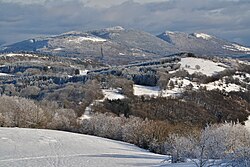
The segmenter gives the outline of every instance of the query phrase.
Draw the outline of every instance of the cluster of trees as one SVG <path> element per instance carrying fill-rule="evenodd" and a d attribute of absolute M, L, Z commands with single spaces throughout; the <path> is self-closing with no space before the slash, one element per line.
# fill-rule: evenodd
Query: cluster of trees
<path fill-rule="evenodd" d="M 94 106 L 95 114 L 89 119 L 85 119 L 81 122 L 76 122 L 77 118 L 83 114 L 84 109 L 95 99 L 102 98 L 98 92 L 101 92 L 99 82 L 95 80 L 91 80 L 84 85 L 68 85 L 46 99 L 48 100 L 35 101 L 21 97 L 11 96 L 0 96 L 0 126 L 14 127 L 43 128 L 64 130 L 99 136 L 131 143 L 154 152 L 167 154 L 172 156 L 172 162 L 179 162 L 191 159 L 197 166 L 201 167 L 206 165 L 229 164 L 235 166 L 248 166 L 250 162 L 250 134 L 240 125 L 234 125 L 228 124 L 208 126 L 204 129 L 205 124 L 209 122 L 213 123 L 228 120 L 232 120 L 236 121 L 239 117 L 241 122 L 247 117 L 245 101 L 229 96 L 227 97 L 219 92 L 213 92 L 204 90 L 199 92 L 187 92 L 183 94 L 182 99 L 172 98 L 131 97 L 128 99 L 112 101 L 106 101 L 100 106 Z M 121 79 L 111 81 L 119 88 L 124 81 Z M 73 104 L 65 103 L 65 101 L 71 102 L 83 98 L 83 104 L 71 103 Z M 64 101 L 64 105 L 60 105 L 60 101 Z M 36 92 L 36 90 L 31 90 L 31 92 Z"/>
<path fill-rule="evenodd" d="M 165 153 L 171 155 L 172 161 L 173 163 L 186 161 L 188 159 L 192 160 L 196 165 L 197 167 L 210 166 L 218 166 L 222 165 L 227 166 L 248 167 L 250 164 L 250 132 L 242 125 L 238 124 L 224 123 L 226 124 L 212 125 L 207 127 L 196 134 L 183 135 L 177 134 L 171 134 L 165 143 Z"/>
<path fill-rule="evenodd" d="M 190 159 L 197 167 L 210 166 L 219 166 L 222 164 L 228 166 L 248 167 L 250 163 L 250 133 L 243 125 L 227 123 L 210 125 L 202 129 L 193 128 L 185 131 L 181 125 L 174 126 L 163 121 L 154 121 L 131 116 L 128 118 L 115 116 L 107 113 L 103 114 L 97 113 L 90 119 L 83 120 L 79 126 L 79 129 L 81 133 L 89 134 L 127 142 L 135 144 L 143 148 L 149 149 L 151 151 L 171 155 L 171 162 L 173 163 L 184 162 Z"/>
<path fill-rule="evenodd" d="M 103 84 L 101 86 L 106 89 L 112 88 L 116 89 L 120 89 L 121 92 L 120 93 L 125 95 L 125 96 L 129 97 L 133 96 L 133 83 L 134 85 L 133 81 L 127 79 L 122 77 L 118 77 L 111 75 L 107 76 L 101 76 L 96 78 Z"/>
<path fill-rule="evenodd" d="M 198 73 L 190 75 L 184 70 L 180 70 L 170 74 L 169 70 L 178 68 L 177 60 L 163 61 L 149 63 L 150 67 L 143 66 L 148 64 L 142 64 L 138 67 L 133 65 L 129 68 L 114 70 L 110 70 L 108 74 L 97 73 L 90 76 L 86 82 L 54 84 L 44 75 L 37 79 L 41 71 L 45 73 L 49 72 L 48 68 L 38 69 L 29 68 L 20 74 L 16 73 L 17 81 L 12 84 L 6 83 L 0 85 L 0 93 L 5 95 L 0 96 L 0 126 L 11 127 L 40 128 L 58 129 L 94 135 L 127 142 L 132 143 L 155 152 L 169 154 L 172 158 L 172 162 L 180 162 L 190 158 L 198 166 L 203 166 L 218 163 L 229 163 L 233 165 L 249 166 L 250 152 L 249 154 L 250 142 L 249 133 L 240 125 L 235 125 L 229 124 L 206 126 L 208 124 L 221 123 L 227 121 L 238 122 L 242 123 L 246 120 L 249 114 L 250 106 L 250 100 L 249 91 L 243 92 L 233 92 L 226 94 L 216 90 L 210 91 L 203 89 L 183 92 L 181 96 L 165 98 L 161 97 L 146 97 L 148 96 L 137 97 L 133 95 L 133 86 L 134 82 L 146 85 L 157 85 L 162 89 L 172 88 L 176 85 L 182 86 L 181 83 L 171 81 L 170 78 L 183 78 L 187 77 L 199 83 L 206 83 L 221 79 L 225 76 L 231 76 L 235 73 L 235 70 L 226 70 L 214 76 L 210 77 L 205 76 Z M 77 122 L 77 118 L 83 115 L 85 108 L 98 99 L 102 99 L 103 97 L 101 88 L 116 88 L 127 97 L 121 100 L 107 100 L 92 107 L 94 114 L 88 119 Z M 245 72 L 249 72 L 249 66 L 243 65 L 238 68 Z M 232 80 L 232 77 L 228 77 L 227 82 L 233 82 L 241 84 L 238 80 Z M 153 66 L 166 64 L 166 69 Z M 54 68 L 55 72 L 62 70 Z M 80 74 L 78 69 L 74 74 Z M 57 78 L 63 78 L 60 73 Z M 209 161 L 212 159 L 216 159 L 216 161 Z"/>
<path fill-rule="evenodd" d="M 107 100 L 103 103 L 93 107 L 93 111 L 101 113 L 106 112 L 114 113 L 118 116 L 124 115 L 125 117 L 134 116 L 139 117 L 145 119 L 147 118 L 151 120 L 159 120 L 167 122 L 173 124 L 184 124 L 188 126 L 192 126 L 203 127 L 208 123 L 218 123 L 226 121 L 240 122 L 244 122 L 247 118 L 249 114 L 246 110 L 249 110 L 249 103 L 247 99 L 243 99 L 243 95 L 239 97 L 235 95 L 230 95 L 226 96 L 220 92 L 215 90 L 212 91 L 202 90 L 203 89 L 195 91 L 188 91 L 184 92 L 180 97 L 155 97 L 153 98 L 144 96 L 140 97 L 135 96 L 128 98 L 120 100 Z M 245 91 L 244 96 L 249 99 Z"/>
<path fill-rule="evenodd" d="M 147 119 L 143 119 L 138 117 L 131 116 L 127 118 L 123 116 L 115 116 L 114 114 L 106 113 L 96 113 L 89 119 L 84 119 L 79 125 L 79 132 L 81 133 L 93 135 L 113 139 L 128 142 L 157 153 L 164 153 L 164 143 L 168 135 L 175 132 L 184 133 L 192 130 L 183 127 L 185 126 L 180 124 L 178 125 L 171 125 L 166 122 L 162 121 L 155 121 Z"/>
<path fill-rule="evenodd" d="M 0 106 L 1 104 L 0 113 L 0 126 L 7 127 L 33 128 L 46 128 L 50 129 L 73 130 L 76 126 L 76 120 L 77 118 L 74 110 L 61 108 L 57 103 L 48 101 L 42 101 L 38 103 L 34 101 L 25 98 L 13 96 L 6 96 L 4 95 L 0 97 Z"/>

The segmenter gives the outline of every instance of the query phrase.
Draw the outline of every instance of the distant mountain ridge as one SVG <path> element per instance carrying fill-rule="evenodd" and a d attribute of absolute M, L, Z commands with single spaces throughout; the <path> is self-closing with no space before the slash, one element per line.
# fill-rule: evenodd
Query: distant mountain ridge
<path fill-rule="evenodd" d="M 44 37 L 33 38 L 5 46 L 0 49 L 0 53 L 17 52 L 31 52 L 44 53 L 63 56 L 97 60 L 109 64 L 125 64 L 136 61 L 140 61 L 169 56 L 169 55 L 181 52 L 189 52 L 204 55 L 219 55 L 223 56 L 228 55 L 235 55 L 250 54 L 250 49 L 241 45 L 229 42 L 204 33 L 197 33 L 189 34 L 181 32 L 165 32 L 159 35 L 155 36 L 149 33 L 131 29 L 125 29 L 122 27 L 118 26 L 109 28 L 84 32 L 72 31 L 57 35 Z"/>
<path fill-rule="evenodd" d="M 167 31 L 157 36 L 158 37 L 169 43 L 173 45 L 179 50 L 183 51 L 184 52 L 191 52 L 196 54 L 209 55 L 231 55 L 246 54 L 250 54 L 250 48 L 244 46 L 239 44 L 230 42 L 216 37 L 205 33 L 191 33 L 191 34 L 180 32 L 171 32 Z"/>

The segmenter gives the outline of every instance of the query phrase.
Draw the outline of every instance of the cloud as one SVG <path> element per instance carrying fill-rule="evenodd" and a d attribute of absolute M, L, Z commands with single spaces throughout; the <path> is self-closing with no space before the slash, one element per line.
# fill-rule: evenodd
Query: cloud
<path fill-rule="evenodd" d="M 128 0 L 104 0 L 106 1 L 100 0 L 76 0 L 76 1 L 80 2 L 84 5 L 88 7 L 94 7 L 103 8 L 110 7 L 112 6 L 121 4 L 127 1 Z M 69 2 L 74 0 L 2 0 L 2 2 L 7 3 L 14 3 L 26 5 L 33 4 L 40 4 L 45 5 L 50 3 L 54 1 L 54 2 L 56 1 L 60 3 Z M 134 0 L 134 2 L 137 2 L 142 4 L 149 3 L 162 2 L 167 1 L 169 0 Z"/>
<path fill-rule="evenodd" d="M 84 31 L 92 29 L 97 29 L 112 26 L 120 25 L 126 28 L 132 28 L 147 31 L 156 34 L 158 34 L 166 30 L 190 32 L 204 32 L 230 40 L 248 45 L 250 45 L 250 18 L 250 4 L 249 0 L 164 0 L 137 0 L 133 1 L 121 0 L 106 0 L 104 1 L 98 0 L 13 0 L 0 0 L 0 41 L 5 41 L 9 43 L 36 36 L 62 33 L 66 31 L 76 30 L 80 30 Z"/>

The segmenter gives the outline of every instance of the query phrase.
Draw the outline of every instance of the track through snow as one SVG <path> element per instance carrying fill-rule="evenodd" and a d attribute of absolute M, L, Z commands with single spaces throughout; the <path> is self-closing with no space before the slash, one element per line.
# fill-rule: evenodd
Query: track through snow
<path fill-rule="evenodd" d="M 165 156 L 154 154 L 130 144 L 122 142 L 91 136 L 79 134 L 57 131 L 47 130 L 12 128 L 0 128 L 0 167 L 14 166 L 17 167 L 59 167 L 94 167 L 113 166 L 117 167 L 134 166 L 158 166 Z"/>

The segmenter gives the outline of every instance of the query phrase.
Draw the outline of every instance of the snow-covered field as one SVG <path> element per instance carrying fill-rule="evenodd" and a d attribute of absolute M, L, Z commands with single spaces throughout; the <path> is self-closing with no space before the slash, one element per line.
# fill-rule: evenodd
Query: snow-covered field
<path fill-rule="evenodd" d="M 133 87 L 134 91 L 134 95 L 139 96 L 147 95 L 150 96 L 158 96 L 159 94 L 160 88 L 157 86 L 154 87 L 150 86 L 146 86 L 138 85 L 134 84 Z"/>
<path fill-rule="evenodd" d="M 166 97 L 175 95 L 181 93 L 182 89 L 183 90 L 182 88 L 178 88 L 176 87 L 170 90 L 165 90 L 161 92 L 159 87 L 157 86 L 148 86 L 138 85 L 134 84 L 133 87 L 134 91 L 134 95 L 139 96 L 155 96 L 155 97 L 159 96 Z"/>
<path fill-rule="evenodd" d="M 123 99 L 126 97 L 120 93 L 119 94 L 119 90 L 117 89 L 103 89 L 102 91 L 105 97 L 103 98 L 105 99 L 114 100 Z"/>
<path fill-rule="evenodd" d="M 214 75 L 215 74 L 224 70 L 226 69 L 223 67 L 221 67 L 221 63 L 216 63 L 210 60 L 200 59 L 202 58 L 185 57 L 187 58 L 182 58 L 180 62 L 181 66 L 181 68 L 185 69 L 190 74 L 192 74 L 196 72 L 200 72 L 205 75 L 210 76 Z"/>
<path fill-rule="evenodd" d="M 202 86 L 206 86 L 207 90 L 212 90 L 216 89 L 223 90 L 226 92 L 230 92 L 235 91 L 235 92 L 243 90 L 241 91 L 245 91 L 245 88 L 242 88 L 241 86 L 234 84 L 231 83 L 227 84 L 226 84 L 220 80 L 221 81 L 217 81 L 206 84 L 202 84 Z"/>
<path fill-rule="evenodd" d="M 232 83 L 226 84 L 224 80 L 224 79 L 213 82 L 211 82 L 207 84 L 201 84 L 199 85 L 195 82 L 193 82 L 185 78 L 171 78 L 170 80 L 175 84 L 173 88 L 172 89 L 168 89 L 161 91 L 160 92 L 160 88 L 157 86 L 148 86 L 138 85 L 134 84 L 133 87 L 134 91 L 134 95 L 139 96 L 154 96 L 156 97 L 161 95 L 163 97 L 174 96 L 179 94 L 185 91 L 186 87 L 192 85 L 192 89 L 194 90 L 198 90 L 201 86 L 207 88 L 207 90 L 213 90 L 217 89 L 222 91 L 223 90 L 226 92 L 230 92 L 235 91 L 235 92 L 239 91 L 243 91 L 247 90 L 239 85 L 237 85 Z"/>
<path fill-rule="evenodd" d="M 91 136 L 79 134 L 58 131 L 30 129 L 10 128 L 0 128 L 0 166 L 3 167 L 55 167 L 95 167 L 112 166 L 116 167 L 143 166 L 160 166 L 161 162 L 166 156 L 154 154 L 130 144 L 122 142 Z"/>

